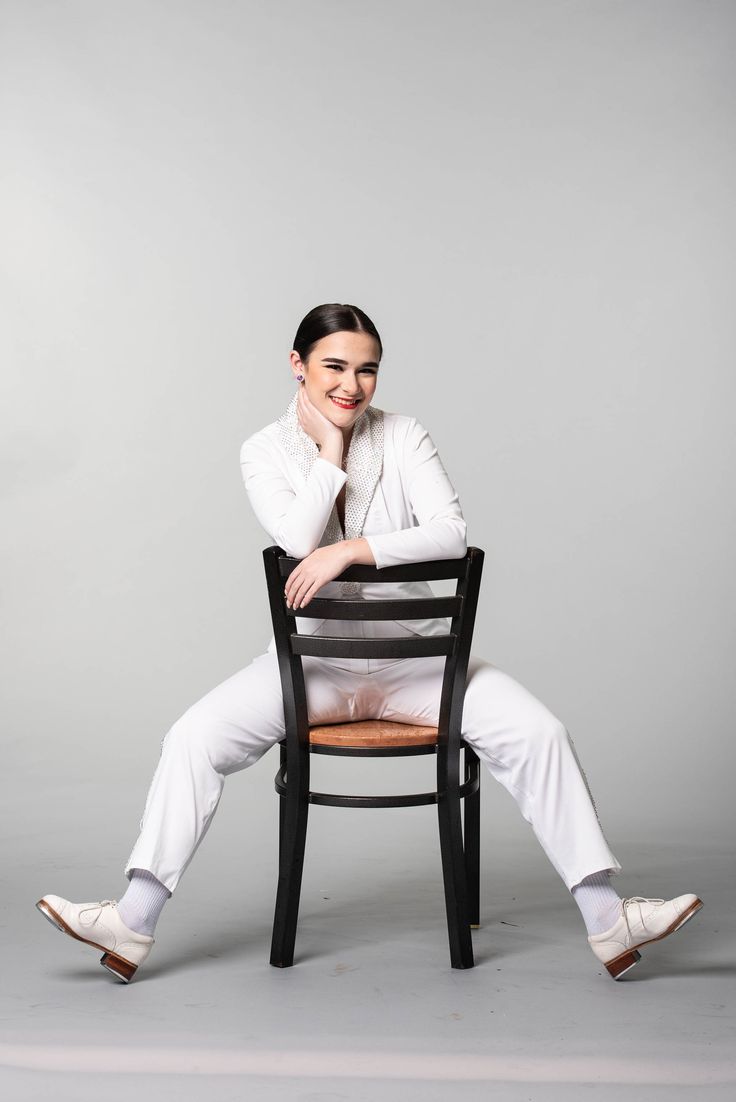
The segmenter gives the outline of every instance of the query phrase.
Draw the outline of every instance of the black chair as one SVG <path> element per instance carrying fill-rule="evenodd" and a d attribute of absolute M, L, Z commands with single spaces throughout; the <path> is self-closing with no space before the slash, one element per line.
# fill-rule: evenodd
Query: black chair
<path fill-rule="evenodd" d="M 277 545 L 263 552 L 284 703 L 285 737 L 280 744 L 280 767 L 274 783 L 280 798 L 279 874 L 270 963 L 277 967 L 290 967 L 293 962 L 309 803 L 341 807 L 405 807 L 437 803 L 451 963 L 454 968 L 474 967 L 470 929 L 479 925 L 479 864 L 480 770 L 477 755 L 461 738 L 462 709 L 484 554 L 479 548 L 471 547 L 463 558 L 415 563 L 397 567 L 351 566 L 336 580 L 378 583 L 457 578 L 454 596 L 382 600 L 314 598 L 301 609 L 286 608 L 284 581 L 301 560 L 290 557 Z M 437 728 L 374 720 L 309 727 L 302 657 L 307 656 L 366 658 L 446 656 Z M 352 796 L 310 791 L 310 753 L 373 756 L 437 754 L 437 790 L 400 795 Z M 362 638 L 298 634 L 295 621 L 296 616 L 332 619 L 385 620 L 451 617 L 450 633 L 434 636 Z M 464 798 L 464 824 L 461 820 L 461 802 Z M 462 775 L 459 751 L 464 751 Z"/>

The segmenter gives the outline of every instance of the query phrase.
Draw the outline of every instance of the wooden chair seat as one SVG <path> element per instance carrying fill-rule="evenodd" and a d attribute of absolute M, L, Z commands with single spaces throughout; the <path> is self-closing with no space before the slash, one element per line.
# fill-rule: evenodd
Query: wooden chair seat
<path fill-rule="evenodd" d="M 383 720 L 364 720 L 329 725 L 321 725 L 310 727 L 309 736 L 310 745 L 367 748 L 398 748 L 419 745 L 436 745 L 438 738 L 438 731 L 437 727 L 423 726 Z"/>

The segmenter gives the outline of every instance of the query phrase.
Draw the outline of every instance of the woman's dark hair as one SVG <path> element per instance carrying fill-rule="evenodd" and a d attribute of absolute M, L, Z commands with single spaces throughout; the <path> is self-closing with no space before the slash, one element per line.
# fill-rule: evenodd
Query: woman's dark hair
<path fill-rule="evenodd" d="M 379 361 L 383 352 L 381 340 L 374 323 L 361 309 L 353 305 L 336 303 L 321 304 L 309 311 L 300 323 L 292 346 L 299 354 L 302 361 L 306 361 L 316 343 L 324 337 L 335 332 L 348 331 L 368 333 L 377 340 L 379 351 Z"/>

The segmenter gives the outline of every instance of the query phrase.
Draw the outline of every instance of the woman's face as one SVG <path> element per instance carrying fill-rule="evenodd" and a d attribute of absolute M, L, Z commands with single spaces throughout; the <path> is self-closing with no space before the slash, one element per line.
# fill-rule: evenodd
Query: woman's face
<path fill-rule="evenodd" d="M 294 375 L 303 374 L 307 395 L 316 408 L 335 425 L 343 430 L 351 428 L 370 404 L 376 387 L 379 364 L 378 344 L 373 336 L 364 332 L 341 331 L 324 337 L 315 344 L 306 362 L 302 362 L 295 350 L 290 353 Z"/>

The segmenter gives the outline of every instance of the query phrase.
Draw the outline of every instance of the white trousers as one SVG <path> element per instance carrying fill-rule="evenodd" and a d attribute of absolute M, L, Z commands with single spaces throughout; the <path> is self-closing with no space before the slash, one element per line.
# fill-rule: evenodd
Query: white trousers
<path fill-rule="evenodd" d="M 160 758 L 149 789 L 138 838 L 124 870 L 128 879 L 133 868 L 148 870 L 173 892 L 206 832 L 219 803 L 226 776 L 250 766 L 284 736 L 283 702 L 276 655 L 265 652 L 192 705 L 163 737 Z M 621 867 L 604 838 L 588 785 L 566 728 L 548 709 L 517 681 L 485 660 L 472 655 L 469 665 L 462 720 L 462 735 L 496 779 L 512 794 L 552 863 L 570 890 L 587 875 L 606 869 L 618 872 Z M 445 657 L 405 659 L 329 659 L 303 657 L 310 724 L 320 724 L 373 718 L 436 726 Z"/>

